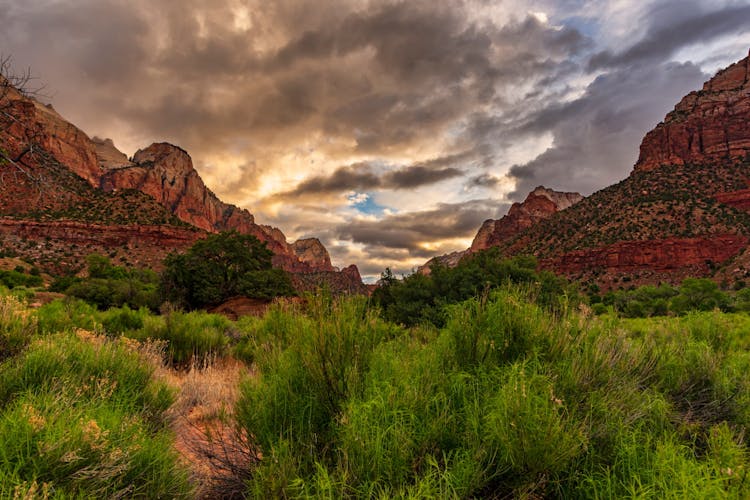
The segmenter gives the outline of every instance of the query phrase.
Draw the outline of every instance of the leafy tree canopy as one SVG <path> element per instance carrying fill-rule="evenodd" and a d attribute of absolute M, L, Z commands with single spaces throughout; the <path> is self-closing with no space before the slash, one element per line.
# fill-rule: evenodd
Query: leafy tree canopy
<path fill-rule="evenodd" d="M 191 309 L 215 306 L 233 296 L 243 295 L 248 297 L 269 299 L 277 296 L 295 294 L 288 274 L 282 270 L 272 268 L 271 260 L 273 253 L 260 241 L 252 235 L 243 235 L 235 231 L 213 234 L 197 242 L 183 254 L 170 254 L 165 260 L 165 269 L 162 275 L 162 289 L 167 299 Z"/>
<path fill-rule="evenodd" d="M 505 259 L 495 247 L 466 257 L 454 268 L 437 263 L 431 266 L 429 276 L 419 273 L 415 273 L 400 280 L 396 279 L 388 268 L 383 274 L 380 287 L 373 293 L 373 299 L 381 308 L 386 319 L 409 326 L 425 322 L 429 322 L 441 327 L 445 321 L 445 305 L 457 303 L 479 295 L 485 291 L 507 283 L 524 283 L 535 287 L 538 302 L 547 306 L 554 306 L 559 297 L 567 293 L 572 293 L 565 280 L 545 271 L 537 271 L 537 260 L 532 256 L 523 255 Z"/>

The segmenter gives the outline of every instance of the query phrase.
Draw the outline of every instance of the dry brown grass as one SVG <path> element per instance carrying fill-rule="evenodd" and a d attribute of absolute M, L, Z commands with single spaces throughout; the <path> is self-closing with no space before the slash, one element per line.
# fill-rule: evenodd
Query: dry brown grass
<path fill-rule="evenodd" d="M 243 498 L 244 480 L 257 457 L 246 436 L 239 431 L 234 423 L 233 409 L 239 394 L 240 379 L 253 375 L 244 363 L 229 357 L 194 363 L 188 370 L 176 370 L 160 367 L 157 375 L 179 391 L 175 402 L 170 409 L 173 429 L 176 435 L 175 446 L 192 470 L 199 498 Z"/>

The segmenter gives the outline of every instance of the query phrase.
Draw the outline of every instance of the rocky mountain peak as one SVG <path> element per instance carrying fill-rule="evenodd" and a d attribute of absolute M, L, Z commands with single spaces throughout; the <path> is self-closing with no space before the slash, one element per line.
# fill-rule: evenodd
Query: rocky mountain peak
<path fill-rule="evenodd" d="M 583 199 L 583 196 L 576 192 L 561 192 L 550 189 L 543 186 L 538 186 L 528 195 L 525 202 L 529 201 L 529 198 L 533 196 L 541 196 L 546 198 L 555 204 L 557 211 L 565 209 L 573 205 Z"/>
<path fill-rule="evenodd" d="M 90 139 L 83 131 L 67 121 L 50 106 L 42 103 L 35 99 L 25 96 L 10 86 L 2 97 L 7 113 L 14 118 L 2 124 L 2 132 L 6 146 L 13 151 L 15 155 L 20 155 L 32 145 L 41 149 L 84 179 L 92 186 L 98 186 L 101 172 L 96 156 L 95 148 Z"/>
<path fill-rule="evenodd" d="M 116 168 L 120 168 L 132 166 L 133 162 L 130 161 L 125 154 L 118 150 L 114 144 L 113 140 L 108 138 L 104 139 L 95 136 L 90 139 L 95 147 L 96 156 L 100 167 L 105 170 Z"/>
<path fill-rule="evenodd" d="M 747 125 L 747 117 L 750 112 L 750 56 L 720 71 L 703 85 L 702 90 L 690 92 L 666 116 L 664 120 L 645 136 L 641 144 L 639 158 L 635 166 L 635 171 L 649 171 L 664 165 L 680 165 L 740 158 L 750 154 L 750 129 Z"/>
<path fill-rule="evenodd" d="M 298 240 L 291 244 L 291 248 L 295 255 L 303 262 L 305 262 L 317 268 L 322 268 L 331 269 L 332 267 L 330 256 L 327 250 L 318 238 L 307 238 Z"/>
<path fill-rule="evenodd" d="M 570 207 L 584 198 L 579 193 L 554 191 L 543 186 L 539 186 L 529 193 L 524 201 L 520 203 L 514 203 L 509 210 L 507 215 L 498 220 L 487 219 L 480 228 L 472 243 L 471 251 L 475 252 L 497 245 L 509 239 L 529 227 L 559 211 Z"/>

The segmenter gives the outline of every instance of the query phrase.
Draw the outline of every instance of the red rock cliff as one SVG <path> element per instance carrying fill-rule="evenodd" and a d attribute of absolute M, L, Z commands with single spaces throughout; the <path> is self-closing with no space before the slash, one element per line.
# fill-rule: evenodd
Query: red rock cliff
<path fill-rule="evenodd" d="M 86 134 L 63 118 L 49 105 L 44 105 L 34 99 L 27 98 L 12 88 L 8 88 L 6 93 L 2 98 L 2 105 L 10 118 L 2 122 L 4 139 L 16 143 L 15 152 L 20 155 L 30 147 L 40 147 L 58 161 L 86 180 L 93 186 L 98 186 L 101 173 L 94 145 Z"/>
<path fill-rule="evenodd" d="M 522 203 L 514 203 L 509 210 L 508 214 L 498 220 L 488 220 L 484 222 L 473 241 L 470 250 L 474 252 L 496 246 L 535 224 L 559 211 L 569 207 L 581 200 L 583 196 L 577 193 L 559 192 L 539 186 L 530 193 Z"/>
<path fill-rule="evenodd" d="M 274 227 L 256 224 L 253 215 L 248 211 L 223 202 L 206 187 L 193 165 L 190 156 L 182 149 L 167 143 L 156 143 L 136 153 L 133 158 L 134 164 L 110 169 L 104 173 L 101 184 L 105 190 L 136 189 L 150 195 L 174 213 L 178 218 L 206 231 L 215 232 L 226 230 L 236 230 L 241 233 L 253 235 L 266 243 L 276 256 L 274 260 L 275 264 L 291 272 L 332 271 L 330 259 L 308 254 L 298 255 L 280 230 Z"/>
<path fill-rule="evenodd" d="M 683 98 L 658 126 L 647 134 L 641 144 L 639 158 L 635 166 L 635 171 L 645 171 L 657 168 L 663 164 L 674 164 L 681 165 L 687 162 L 695 162 L 709 160 L 721 160 L 742 157 L 750 153 L 750 128 L 747 121 L 750 116 L 750 56 L 719 72 L 703 86 L 702 90 L 692 92 Z"/>

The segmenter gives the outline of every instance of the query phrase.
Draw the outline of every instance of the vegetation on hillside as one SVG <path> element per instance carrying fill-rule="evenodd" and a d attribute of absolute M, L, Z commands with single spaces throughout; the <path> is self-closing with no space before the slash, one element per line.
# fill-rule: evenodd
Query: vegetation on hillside
<path fill-rule="evenodd" d="M 750 158 L 733 162 L 719 162 L 706 164 L 664 165 L 657 169 L 644 172 L 633 172 L 628 178 L 595 193 L 569 208 L 533 226 L 506 243 L 503 248 L 534 254 L 542 258 L 566 253 L 576 249 L 603 246 L 622 241 L 639 241 L 672 237 L 683 238 L 724 233 L 747 233 L 750 229 L 750 214 L 719 202 L 714 198 L 717 193 L 746 189 Z"/>
<path fill-rule="evenodd" d="M 87 277 L 69 276 L 61 276 L 50 287 L 51 291 L 63 292 L 70 296 L 84 300 L 103 310 L 113 307 L 128 306 L 132 308 L 146 307 L 156 311 L 162 302 L 159 287 L 159 276 L 151 270 L 136 269 L 113 265 L 108 258 L 97 254 L 87 256 Z"/>
<path fill-rule="evenodd" d="M 703 311 L 720 310 L 726 312 L 739 311 L 750 312 L 750 289 L 738 286 L 739 289 L 732 292 L 722 290 L 716 282 L 705 278 L 689 278 L 684 280 L 679 287 L 666 284 L 657 285 L 647 285 L 629 290 L 610 291 L 602 295 L 598 294 L 598 286 L 589 287 L 589 301 L 597 315 L 612 311 L 629 318 L 675 315 L 679 316 L 695 311 Z"/>

